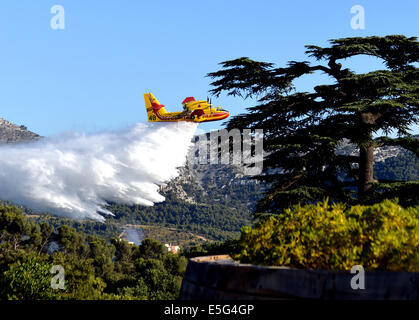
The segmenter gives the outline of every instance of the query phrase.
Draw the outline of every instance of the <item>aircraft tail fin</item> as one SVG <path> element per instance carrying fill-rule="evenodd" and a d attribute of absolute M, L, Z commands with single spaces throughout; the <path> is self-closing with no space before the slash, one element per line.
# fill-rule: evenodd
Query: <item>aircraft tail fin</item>
<path fill-rule="evenodd" d="M 147 117 L 149 122 L 157 122 L 161 121 L 159 117 L 160 116 L 166 113 L 166 110 L 164 109 L 164 105 L 161 105 L 157 99 L 156 99 L 152 93 L 145 93 L 144 95 L 145 105 L 147 113 Z"/>

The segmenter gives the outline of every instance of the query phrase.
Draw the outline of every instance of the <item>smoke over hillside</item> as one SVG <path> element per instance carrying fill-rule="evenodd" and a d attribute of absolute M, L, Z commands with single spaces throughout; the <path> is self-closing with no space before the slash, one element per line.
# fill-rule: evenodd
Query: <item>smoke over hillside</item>
<path fill-rule="evenodd" d="M 101 213 L 112 214 L 103 208 L 107 201 L 129 204 L 152 205 L 156 202 L 164 201 L 164 197 L 158 193 L 159 185 L 177 176 L 177 167 L 183 165 L 197 125 L 189 123 L 157 123 L 155 124 L 137 124 L 129 129 L 112 132 L 105 132 L 91 135 L 74 133 L 47 138 L 38 141 L 16 145 L 0 146 L 0 198 L 25 206 L 40 212 L 47 212 L 76 219 L 89 218 L 99 220 L 105 220 Z"/>
<path fill-rule="evenodd" d="M 126 241 L 131 242 L 137 245 L 141 245 L 143 238 L 144 240 L 144 235 L 141 229 L 139 229 L 132 227 L 126 227 L 124 230 L 123 237 Z"/>

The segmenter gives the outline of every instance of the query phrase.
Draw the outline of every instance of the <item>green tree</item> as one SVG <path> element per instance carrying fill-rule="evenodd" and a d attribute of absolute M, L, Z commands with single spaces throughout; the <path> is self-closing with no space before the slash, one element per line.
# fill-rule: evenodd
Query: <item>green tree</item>
<path fill-rule="evenodd" d="M 112 244 L 115 248 L 115 258 L 114 256 L 115 269 L 119 272 L 123 274 L 131 274 L 135 268 L 133 261 L 134 257 L 136 251 L 138 256 L 138 247 L 130 244 L 126 241 L 122 239 L 118 238 L 114 238 L 110 240 Z"/>
<path fill-rule="evenodd" d="M 154 259 L 150 259 L 138 258 L 136 264 L 140 280 L 136 288 L 141 292 L 145 291 L 144 285 L 147 289 L 147 299 L 152 300 L 163 300 L 176 299 L 179 293 L 182 279 L 182 277 L 173 275 L 166 269 L 162 260 Z"/>
<path fill-rule="evenodd" d="M 161 259 L 163 255 L 164 255 L 166 251 L 164 245 L 161 243 L 155 240 L 150 238 L 147 238 L 142 241 L 140 248 L 139 246 L 139 254 L 142 258 L 149 259 Z"/>
<path fill-rule="evenodd" d="M 112 245 L 108 245 L 105 240 L 95 236 L 89 236 L 87 240 L 89 247 L 89 257 L 93 260 L 93 264 L 95 268 L 97 274 L 101 276 L 109 275 L 113 270 L 113 266 L 112 259 L 115 253 L 115 247 Z"/>
<path fill-rule="evenodd" d="M 187 260 L 185 257 L 177 255 L 170 253 L 169 253 L 164 256 L 164 261 L 163 259 L 164 266 L 167 271 L 174 276 L 181 276 L 185 273 L 187 264 Z"/>
<path fill-rule="evenodd" d="M 286 208 L 298 202 L 311 203 L 329 196 L 333 201 L 356 202 L 373 202 L 389 193 L 393 196 L 400 195 L 407 190 L 413 196 L 419 194 L 418 182 L 394 182 L 373 180 L 374 148 L 386 145 L 396 145 L 411 151 L 419 157 L 419 141 L 411 136 L 409 129 L 413 124 L 419 123 L 419 70 L 415 65 L 419 60 L 419 47 L 416 37 L 407 38 L 401 35 L 348 38 L 331 40 L 329 47 L 307 46 L 306 54 L 318 61 L 314 64 L 307 61 L 291 61 L 285 68 L 277 68 L 271 63 L 259 62 L 244 58 L 221 62 L 222 70 L 207 75 L 214 79 L 211 92 L 217 96 L 224 91 L 233 96 L 258 97 L 259 105 L 247 109 L 249 113 L 236 116 L 229 121 L 227 128 L 264 128 L 264 147 L 268 154 L 264 162 L 264 173 L 258 178 L 272 184 L 266 196 L 259 204 L 258 211 L 282 212 Z M 387 68 L 357 75 L 337 61 L 361 55 L 372 56 L 382 60 Z M 317 84 L 312 92 L 297 92 L 293 84 L 295 79 L 321 71 L 332 79 L 332 84 Z M 335 150 L 345 138 L 359 148 L 359 155 L 338 154 Z M 398 133 L 397 139 L 387 136 L 392 132 Z M 380 137 L 373 137 L 381 132 L 385 135 Z M 406 197 L 399 197 L 402 204 Z"/>
<path fill-rule="evenodd" d="M 12 265 L 10 267 L 4 274 L 2 289 L 2 295 L 8 299 L 17 300 L 39 300 L 54 299 L 55 295 L 54 291 L 51 287 L 51 280 L 53 275 L 50 272 L 52 264 L 41 260 L 35 256 L 30 255 L 23 261 L 18 261 Z"/>
<path fill-rule="evenodd" d="M 12 206 L 0 206 L 0 235 L 1 251 L 6 252 L 14 251 L 15 252 L 19 249 L 28 246 L 36 246 L 40 244 L 41 239 L 39 231 L 39 227 L 27 221 L 25 216 L 19 208 Z"/>
<path fill-rule="evenodd" d="M 102 299 L 106 285 L 103 279 L 97 274 L 96 274 L 92 259 L 82 259 L 73 254 L 66 254 L 62 252 L 54 252 L 53 257 L 52 255 L 53 264 L 57 265 L 61 265 L 64 269 L 65 290 L 60 291 L 60 299 L 85 300 L 83 299 L 91 300 Z"/>
<path fill-rule="evenodd" d="M 64 225 L 58 228 L 58 240 L 62 248 L 61 249 L 64 253 L 68 254 L 72 254 L 85 257 L 88 255 L 89 249 L 87 246 L 85 236 L 77 232 L 74 228 Z"/>
<path fill-rule="evenodd" d="M 54 231 L 54 227 L 46 223 L 41 223 L 40 226 L 40 241 L 38 253 L 45 252 L 47 249 L 47 247 L 49 243 Z"/>

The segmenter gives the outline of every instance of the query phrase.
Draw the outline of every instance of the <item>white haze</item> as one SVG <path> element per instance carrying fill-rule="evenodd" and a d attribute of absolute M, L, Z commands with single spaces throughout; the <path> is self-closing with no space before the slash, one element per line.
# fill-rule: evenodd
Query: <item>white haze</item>
<path fill-rule="evenodd" d="M 186 155 L 196 128 L 197 124 L 183 123 L 170 123 L 138 124 L 126 130 L 93 134 L 72 133 L 46 138 L 33 142 L 0 147 L 0 198 L 28 207 L 38 212 L 46 212 L 75 219 L 84 219 L 88 218 L 103 221 L 104 217 L 99 213 L 112 214 L 104 208 L 107 201 L 148 206 L 164 201 L 164 197 L 159 194 L 159 186 L 178 175 L 177 167 L 182 166 L 186 160 Z"/>
<path fill-rule="evenodd" d="M 128 227 L 124 229 L 123 238 L 124 239 L 129 242 L 132 242 L 137 245 L 141 245 L 143 238 L 144 240 L 144 235 L 141 229 L 139 227 L 138 229 L 133 227 Z"/>

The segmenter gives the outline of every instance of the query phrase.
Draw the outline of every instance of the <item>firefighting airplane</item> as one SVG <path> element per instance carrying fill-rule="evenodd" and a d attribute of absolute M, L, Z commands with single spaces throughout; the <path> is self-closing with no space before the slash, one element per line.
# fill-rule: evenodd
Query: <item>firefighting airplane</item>
<path fill-rule="evenodd" d="M 197 122 L 199 123 L 204 122 L 221 120 L 226 118 L 229 116 L 229 112 L 219 107 L 212 107 L 211 102 L 203 100 L 195 101 L 194 97 L 186 97 L 182 103 L 184 111 L 174 112 L 167 112 L 164 107 L 159 102 L 152 93 L 146 93 L 144 96 L 148 119 L 149 122 L 173 122 L 182 121 Z"/>

